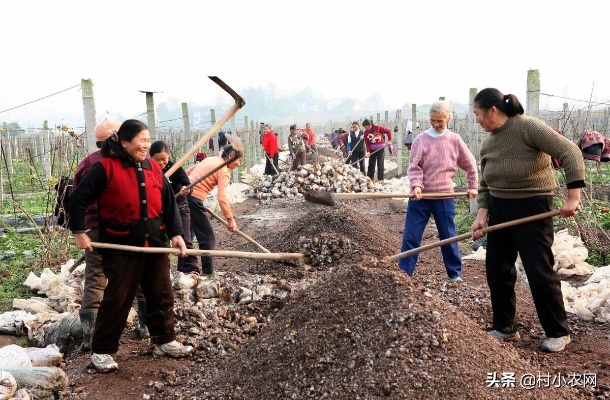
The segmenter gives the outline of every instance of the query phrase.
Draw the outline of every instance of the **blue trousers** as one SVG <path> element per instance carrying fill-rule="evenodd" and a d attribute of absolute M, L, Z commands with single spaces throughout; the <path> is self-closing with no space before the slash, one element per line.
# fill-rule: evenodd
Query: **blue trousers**
<path fill-rule="evenodd" d="M 438 235 L 440 240 L 446 239 L 457 235 L 454 221 L 455 215 L 455 204 L 454 199 L 423 199 L 418 201 L 409 200 L 407 210 L 401 252 L 407 251 L 415 248 L 420 247 L 423 233 L 431 215 L 433 216 L 437 227 Z M 462 263 L 457 242 L 440 247 L 446 270 L 449 278 L 460 276 Z M 413 275 L 418 258 L 418 254 L 416 254 L 399 260 L 399 267 L 410 276 Z"/>

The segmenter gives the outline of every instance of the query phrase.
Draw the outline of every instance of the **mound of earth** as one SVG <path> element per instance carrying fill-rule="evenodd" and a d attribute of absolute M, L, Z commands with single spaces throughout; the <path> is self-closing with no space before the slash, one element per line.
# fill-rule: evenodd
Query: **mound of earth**
<path fill-rule="evenodd" d="M 528 374 L 538 375 L 549 371 L 539 371 L 522 358 L 514 348 L 494 340 L 476 324 L 455 308 L 429 292 L 424 286 L 386 264 L 343 265 L 328 271 L 316 284 L 296 294 L 259 335 L 249 342 L 232 358 L 224 361 L 209 381 L 202 382 L 200 389 L 192 394 L 208 399 L 280 398 L 303 399 L 409 398 L 428 399 L 450 398 L 457 399 L 533 398 L 540 399 L 575 399 L 580 397 L 574 389 L 551 387 L 528 390 L 521 388 L 520 378 Z M 490 375 L 495 373 L 501 381 L 503 373 L 515 373 L 514 387 L 493 387 Z"/>

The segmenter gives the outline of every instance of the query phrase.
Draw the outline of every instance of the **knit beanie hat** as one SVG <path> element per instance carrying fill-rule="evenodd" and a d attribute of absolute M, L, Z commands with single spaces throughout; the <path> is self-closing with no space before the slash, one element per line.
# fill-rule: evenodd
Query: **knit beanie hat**
<path fill-rule="evenodd" d="M 98 142 L 104 141 L 114 133 L 118 131 L 121 125 L 121 123 L 115 120 L 105 119 L 96 126 L 94 131 L 95 137 Z"/>
<path fill-rule="evenodd" d="M 591 160 L 600 161 L 602 152 L 604 149 L 604 138 L 599 132 L 595 131 L 585 130 L 581 136 L 579 143 L 579 146 L 582 152 L 583 158 Z"/>

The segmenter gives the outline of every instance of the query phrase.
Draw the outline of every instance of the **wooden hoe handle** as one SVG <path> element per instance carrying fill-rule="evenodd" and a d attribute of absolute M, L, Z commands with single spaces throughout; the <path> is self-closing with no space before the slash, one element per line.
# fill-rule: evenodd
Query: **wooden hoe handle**
<path fill-rule="evenodd" d="M 446 245 L 455 242 L 465 240 L 472 237 L 470 233 L 465 233 L 460 235 L 416 248 L 388 257 L 388 261 L 396 261 L 409 256 L 434 248 Z M 530 222 L 548 218 L 551 218 L 560 214 L 560 210 L 554 210 L 549 212 L 539 214 L 515 220 L 494 225 L 481 229 L 481 233 L 487 233 L 506 228 Z"/>

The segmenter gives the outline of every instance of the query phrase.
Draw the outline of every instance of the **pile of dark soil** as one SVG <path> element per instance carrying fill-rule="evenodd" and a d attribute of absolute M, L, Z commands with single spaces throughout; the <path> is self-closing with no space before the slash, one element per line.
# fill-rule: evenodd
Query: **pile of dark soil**
<path fill-rule="evenodd" d="M 520 378 L 526 374 L 538 375 L 539 371 L 523 359 L 514 348 L 494 340 L 476 324 L 453 307 L 429 292 L 419 283 L 389 265 L 361 266 L 343 264 L 328 272 L 315 284 L 295 296 L 262 332 L 249 342 L 231 359 L 223 361 L 210 381 L 203 382 L 200 391 L 193 393 L 209 399 L 281 398 L 302 399 L 410 398 L 429 399 L 448 398 L 463 399 L 524 398 L 549 399 L 571 399 L 580 397 L 573 389 L 548 387 L 530 390 L 520 388 Z M 489 376 L 494 373 L 501 379 L 503 373 L 515 373 L 515 387 L 491 387 Z"/>

